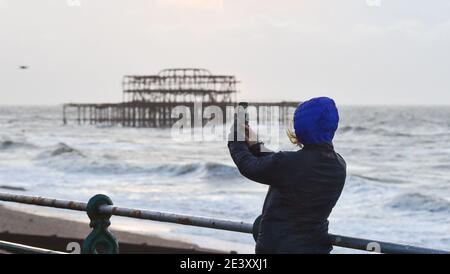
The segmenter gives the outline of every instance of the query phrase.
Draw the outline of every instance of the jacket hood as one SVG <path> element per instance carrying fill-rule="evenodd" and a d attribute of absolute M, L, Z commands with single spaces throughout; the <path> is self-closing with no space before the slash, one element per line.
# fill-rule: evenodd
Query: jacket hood
<path fill-rule="evenodd" d="M 316 144 L 325 143 L 332 144 L 333 139 L 339 123 L 339 114 L 335 103 L 333 99 L 326 97 L 320 97 L 308 100 L 298 106 L 294 114 L 294 128 L 297 139 L 303 144 Z"/>

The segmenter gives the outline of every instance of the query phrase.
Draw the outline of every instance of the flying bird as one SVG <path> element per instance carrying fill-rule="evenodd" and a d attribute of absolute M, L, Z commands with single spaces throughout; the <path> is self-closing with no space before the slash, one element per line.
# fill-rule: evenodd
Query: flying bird
<path fill-rule="evenodd" d="M 20 69 L 25 70 L 29 68 L 30 67 L 26 66 L 22 65 L 23 66 L 19 66 Z"/>

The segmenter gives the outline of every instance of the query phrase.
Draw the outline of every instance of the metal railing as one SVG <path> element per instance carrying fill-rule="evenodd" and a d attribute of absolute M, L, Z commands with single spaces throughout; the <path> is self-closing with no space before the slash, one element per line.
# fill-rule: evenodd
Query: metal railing
<path fill-rule="evenodd" d="M 51 250 L 41 248 L 33 247 L 25 245 L 14 243 L 4 241 L 0 241 L 0 250 L 1 250 L 12 253 L 31 254 L 69 254 L 67 253 Z"/>
<path fill-rule="evenodd" d="M 81 252 L 86 254 L 107 253 L 119 253 L 119 245 L 115 237 L 109 230 L 111 215 L 119 216 L 185 225 L 230 231 L 252 234 L 256 238 L 259 225 L 260 217 L 252 224 L 248 223 L 210 218 L 178 214 L 113 206 L 111 199 L 104 195 L 97 195 L 91 198 L 88 203 L 31 196 L 0 193 L 0 201 L 12 202 L 63 209 L 82 211 L 86 211 L 90 219 L 90 225 L 92 231 L 83 242 Z M 450 252 L 446 251 L 392 243 L 330 234 L 331 241 L 334 246 L 381 253 L 392 254 L 450 254 Z M 59 252 L 17 245 L 9 243 L 0 242 L 0 250 L 6 248 L 15 252 L 21 251 L 27 253 L 47 253 L 54 254 Z"/>

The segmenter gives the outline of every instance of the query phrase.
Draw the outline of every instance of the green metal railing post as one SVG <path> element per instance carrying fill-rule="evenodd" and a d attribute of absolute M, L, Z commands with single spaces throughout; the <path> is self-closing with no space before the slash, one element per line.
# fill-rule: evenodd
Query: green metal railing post
<path fill-rule="evenodd" d="M 115 237 L 109 230 L 111 213 L 100 213 L 100 207 L 105 205 L 109 206 L 114 205 L 112 201 L 108 196 L 99 194 L 95 196 L 90 199 L 87 205 L 86 210 L 87 214 L 90 219 L 90 226 L 93 230 L 92 231 L 83 242 L 82 250 L 82 254 L 115 254 L 119 253 L 119 248 L 118 243 Z"/>

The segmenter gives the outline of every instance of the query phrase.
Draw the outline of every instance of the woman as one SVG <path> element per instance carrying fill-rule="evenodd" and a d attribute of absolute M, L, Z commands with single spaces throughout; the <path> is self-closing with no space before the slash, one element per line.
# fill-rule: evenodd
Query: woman
<path fill-rule="evenodd" d="M 291 140 L 302 148 L 295 152 L 267 152 L 262 143 L 237 140 L 235 131 L 233 139 L 228 144 L 230 153 L 241 174 L 251 180 L 270 186 L 262 211 L 262 217 L 256 247 L 256 254 L 279 253 L 331 253 L 332 246 L 328 233 L 328 217 L 339 198 L 344 186 L 346 175 L 346 164 L 343 158 L 334 151 L 332 140 L 338 127 L 339 117 L 337 108 L 333 100 L 325 97 L 311 99 L 301 104 L 296 110 L 294 116 L 294 125 L 295 133 L 288 134 Z M 244 127 L 236 121 L 238 125 L 234 128 Z"/>

